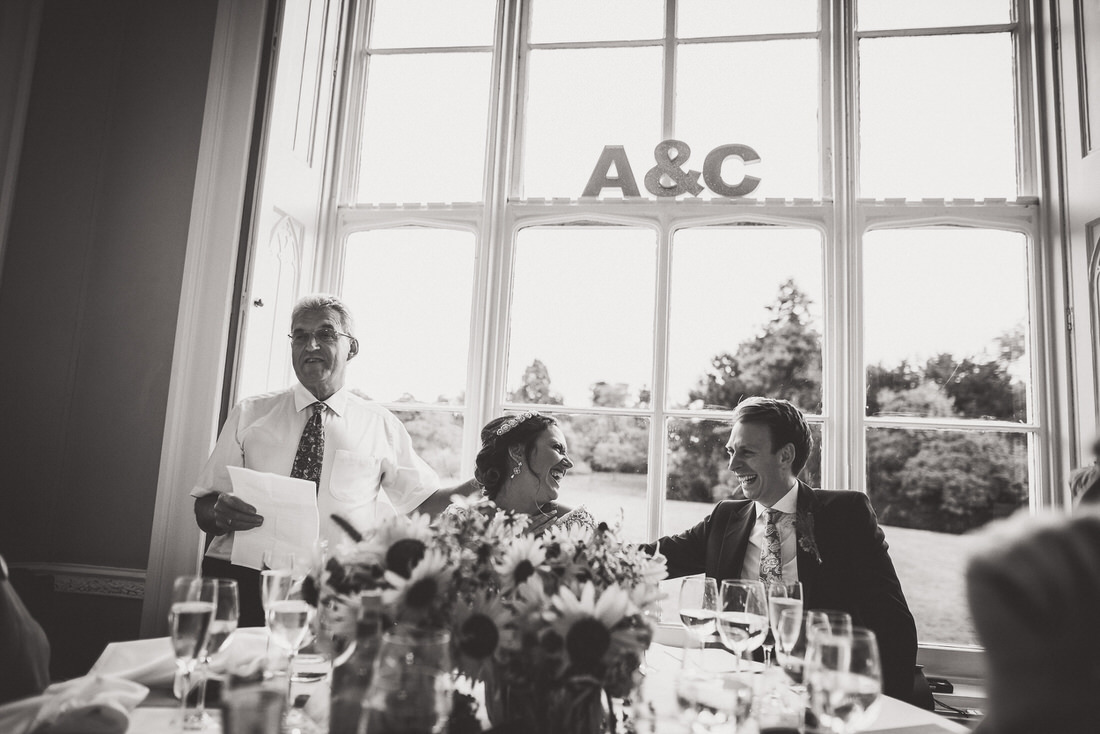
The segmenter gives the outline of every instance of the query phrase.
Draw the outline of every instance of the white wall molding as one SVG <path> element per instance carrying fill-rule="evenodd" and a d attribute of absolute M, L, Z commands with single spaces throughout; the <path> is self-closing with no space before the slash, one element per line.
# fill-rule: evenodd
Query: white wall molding
<path fill-rule="evenodd" d="M 198 571 L 201 537 L 193 516 L 193 501 L 188 494 L 216 439 L 216 435 L 231 314 L 237 251 L 245 194 L 247 171 L 261 60 L 266 50 L 264 35 L 266 0 L 219 0 L 200 147 L 188 237 L 149 554 L 148 578 L 142 616 L 141 637 L 164 635 L 174 577 Z"/>
<path fill-rule="evenodd" d="M 133 599 L 142 599 L 145 594 L 146 571 L 139 569 L 132 569 L 61 563 L 10 563 L 9 568 L 22 570 L 36 576 L 51 576 L 53 580 L 53 591 L 58 592 L 117 597 Z"/>

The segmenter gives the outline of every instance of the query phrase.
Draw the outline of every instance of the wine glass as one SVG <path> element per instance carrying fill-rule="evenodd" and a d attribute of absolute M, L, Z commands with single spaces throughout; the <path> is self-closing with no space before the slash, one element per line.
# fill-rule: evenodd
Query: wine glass
<path fill-rule="evenodd" d="M 261 602 L 264 612 L 266 622 L 269 609 L 274 602 L 289 598 L 292 585 L 292 575 L 291 571 L 295 556 L 291 553 L 270 549 L 263 551 L 261 571 Z M 265 654 L 270 654 L 270 634 L 265 649 Z"/>
<path fill-rule="evenodd" d="M 805 672 L 810 708 L 816 718 L 819 731 L 835 734 L 848 734 L 861 731 L 877 716 L 882 689 L 881 666 L 877 641 L 873 632 L 856 626 L 849 634 L 834 634 L 818 630 L 807 653 Z"/>
<path fill-rule="evenodd" d="M 717 623 L 718 631 L 723 644 L 735 654 L 735 672 L 740 672 L 741 656 L 746 652 L 761 646 L 768 628 L 767 599 L 763 582 L 759 580 L 737 579 L 727 579 L 722 582 Z"/>
<path fill-rule="evenodd" d="M 683 579 L 679 596 L 679 613 L 682 624 L 692 638 L 698 641 L 700 646 L 716 631 L 715 618 L 718 600 L 718 589 L 716 579 L 698 576 Z"/>
<path fill-rule="evenodd" d="M 800 617 L 803 605 L 802 600 L 802 585 L 798 582 L 788 583 L 781 581 L 765 582 L 768 604 L 768 613 L 771 633 L 766 636 L 763 647 L 765 656 L 765 668 L 770 666 L 772 648 L 778 637 L 779 614 L 785 609 L 796 609 Z"/>
<path fill-rule="evenodd" d="M 811 610 L 815 612 L 812 622 L 808 629 L 808 639 L 812 639 L 813 635 L 820 631 L 836 635 L 850 635 L 853 629 L 852 617 L 849 613 L 836 610 Z"/>
<path fill-rule="evenodd" d="M 792 635 L 794 640 L 789 646 L 781 640 L 781 655 L 780 662 L 785 672 L 797 686 L 801 686 L 804 678 L 804 667 L 807 651 L 815 634 L 822 632 L 841 635 L 850 634 L 852 627 L 851 617 L 848 613 L 832 610 L 808 610 L 796 620 L 787 618 L 790 610 L 786 610 L 781 615 L 781 626 L 788 630 L 781 635 L 788 635 L 788 641 Z"/>
<path fill-rule="evenodd" d="M 205 711 L 205 699 L 208 674 L 211 658 L 227 647 L 238 622 L 239 607 L 238 583 L 233 579 L 212 579 L 215 583 L 215 610 L 208 629 L 207 640 L 199 665 L 204 670 L 204 674 L 198 685 L 198 696 L 195 710 L 187 719 L 185 729 L 205 729 L 214 719 Z"/>
<path fill-rule="evenodd" d="M 187 701 L 191 686 L 191 677 L 198 660 L 204 656 L 210 626 L 216 607 L 216 585 L 214 580 L 197 576 L 181 576 L 174 580 L 169 618 L 170 635 L 177 662 L 177 668 L 182 680 L 183 686 L 180 698 L 179 718 L 181 729 L 195 729 L 195 724 L 189 722 L 187 715 Z"/>
<path fill-rule="evenodd" d="M 298 598 L 270 601 L 266 612 L 269 640 L 274 642 L 287 656 L 287 694 L 288 708 L 291 701 L 292 674 L 294 659 L 310 632 L 310 627 L 314 613 L 314 607 L 305 600 Z M 291 716 L 294 710 L 288 710 L 287 717 Z"/>

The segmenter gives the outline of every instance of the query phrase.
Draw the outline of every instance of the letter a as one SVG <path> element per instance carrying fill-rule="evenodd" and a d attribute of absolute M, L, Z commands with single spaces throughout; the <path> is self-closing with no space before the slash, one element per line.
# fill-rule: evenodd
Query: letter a
<path fill-rule="evenodd" d="M 638 188 L 623 146 L 606 145 L 582 194 L 583 197 L 598 197 L 604 188 L 619 188 L 624 197 L 641 197 Z M 610 168 L 613 163 L 619 176 L 613 177 L 609 175 Z"/>

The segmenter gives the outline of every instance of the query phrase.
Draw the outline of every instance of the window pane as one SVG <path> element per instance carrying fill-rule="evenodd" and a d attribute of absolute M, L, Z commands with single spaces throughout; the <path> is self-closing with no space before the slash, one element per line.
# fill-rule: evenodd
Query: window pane
<path fill-rule="evenodd" d="M 354 233 L 348 239 L 343 272 L 343 295 L 356 319 L 356 334 L 360 342 L 360 354 L 348 363 L 348 384 L 358 387 L 376 401 L 414 400 L 427 403 L 463 404 L 466 385 L 475 243 L 474 235 L 468 232 L 412 227 Z"/>
<path fill-rule="evenodd" d="M 394 410 L 395 415 L 401 420 L 409 434 L 415 451 L 440 477 L 442 486 L 451 486 L 467 480 L 461 476 L 463 417 L 461 413 L 427 411 L 404 411 Z"/>
<path fill-rule="evenodd" d="M 864 197 L 1011 198 L 1017 196 L 1015 115 L 1012 42 L 1008 34 L 868 39 L 860 41 L 860 192 Z"/>
<path fill-rule="evenodd" d="M 678 0 L 677 36 L 681 38 L 705 37 L 770 33 L 812 32 L 818 30 L 818 0 Z"/>
<path fill-rule="evenodd" d="M 760 226 L 718 226 L 680 230 L 674 235 L 670 294 L 669 403 L 677 407 L 733 408 L 743 396 L 754 395 L 788 399 L 807 412 L 820 413 L 822 406 L 822 358 L 823 302 L 822 237 L 816 230 Z"/>
<path fill-rule="evenodd" d="M 555 413 L 566 438 L 569 456 L 575 465 L 561 485 L 559 501 L 570 507 L 586 506 L 597 520 L 613 524 L 621 521 L 624 540 L 642 542 L 646 540 L 646 491 L 648 464 L 649 419 L 637 417 L 597 415 L 566 415 Z"/>
<path fill-rule="evenodd" d="M 508 401 L 590 406 L 597 403 L 600 383 L 621 389 L 623 403 L 630 408 L 648 402 L 651 382 L 656 240 L 653 231 L 627 228 L 574 226 L 523 229 L 517 236 L 511 317 L 508 370 Z"/>
<path fill-rule="evenodd" d="M 730 437 L 731 425 L 728 421 L 696 419 L 668 419 L 669 448 L 668 481 L 661 535 L 675 534 L 690 528 L 707 516 L 718 501 L 742 495 L 734 473 L 729 472 L 725 446 Z M 805 467 L 799 477 L 812 487 L 819 487 L 821 482 L 821 426 L 817 423 L 810 423 L 813 445 Z"/>
<path fill-rule="evenodd" d="M 529 82 L 525 120 L 523 175 L 523 197 L 580 197 L 605 145 L 623 145 L 630 159 L 640 192 L 644 192 L 644 174 L 651 165 L 653 148 L 661 141 L 661 53 L 659 48 L 599 49 L 532 51 L 529 57 Z M 607 196 L 621 196 L 619 189 L 609 189 Z"/>
<path fill-rule="evenodd" d="M 736 159 L 728 159 L 723 168 L 723 180 L 734 187 L 745 174 L 761 179 L 749 198 L 778 197 L 820 197 L 821 159 L 819 148 L 819 61 L 817 40 L 795 40 L 733 43 L 681 44 L 678 53 L 676 85 L 676 137 L 691 145 L 690 169 L 702 171 L 707 153 L 718 146 L 735 143 L 747 145 L 759 155 L 761 161 L 746 166 Z M 707 187 L 700 198 L 716 197 Z M 636 174 L 642 177 L 648 165 Z"/>
<path fill-rule="evenodd" d="M 370 42 L 372 48 L 434 47 L 455 46 L 487 46 L 493 43 L 496 8 L 496 0 L 374 0 Z"/>
<path fill-rule="evenodd" d="M 359 202 L 432 202 L 481 201 L 491 60 L 490 53 L 443 53 L 370 57 L 368 85 L 361 143 L 358 198 Z"/>
<path fill-rule="evenodd" d="M 533 0 L 531 4 L 531 24 L 529 37 L 530 43 L 659 39 L 664 36 L 664 0 L 561 0 Z"/>
<path fill-rule="evenodd" d="M 864 346 L 868 378 L 867 415 L 985 418 L 1022 422 L 1028 420 L 1027 400 L 1031 385 L 1027 250 L 1025 235 L 1004 231 L 956 228 L 946 229 L 880 230 L 865 234 L 864 269 L 865 309 Z"/>
<path fill-rule="evenodd" d="M 964 533 L 1028 504 L 1028 439 L 1027 435 L 979 431 L 942 431 L 872 428 L 867 430 L 867 490 L 890 544 L 890 553 L 918 626 L 918 638 L 925 643 L 977 644 L 969 617 L 965 588 L 965 565 L 975 537 Z"/>
<path fill-rule="evenodd" d="M 859 0 L 858 11 L 858 26 L 860 30 L 943 27 L 969 25 L 1006 23 L 1011 21 L 1011 9 L 1009 0 L 922 0 L 918 2 L 900 2 L 896 0 Z"/>

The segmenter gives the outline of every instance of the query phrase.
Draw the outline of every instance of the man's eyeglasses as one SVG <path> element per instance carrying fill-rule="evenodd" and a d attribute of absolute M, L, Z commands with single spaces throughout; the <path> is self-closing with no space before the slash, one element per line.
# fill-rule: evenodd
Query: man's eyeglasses
<path fill-rule="evenodd" d="M 323 344 L 332 344 L 338 341 L 338 338 L 342 336 L 354 340 L 354 338 L 349 334 L 337 331 L 330 327 L 323 327 L 311 332 L 299 331 L 287 335 L 295 347 L 302 347 L 307 345 L 314 339 Z"/>

